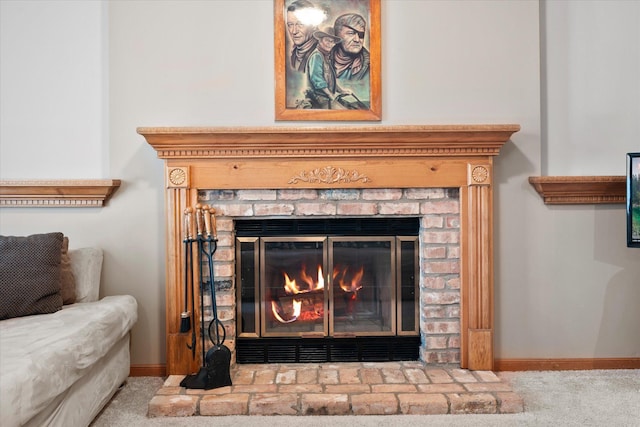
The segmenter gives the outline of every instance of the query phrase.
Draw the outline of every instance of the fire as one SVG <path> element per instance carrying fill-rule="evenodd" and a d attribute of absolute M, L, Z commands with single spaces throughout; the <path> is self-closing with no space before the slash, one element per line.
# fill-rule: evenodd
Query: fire
<path fill-rule="evenodd" d="M 306 289 L 301 289 L 299 285 L 297 284 L 295 279 L 291 279 L 287 273 L 283 273 L 285 282 L 284 289 L 287 294 L 297 294 L 315 291 L 316 290 L 324 289 L 325 284 L 322 270 L 322 266 L 318 266 L 317 279 L 316 281 L 310 276 L 307 274 L 305 265 L 303 265 L 300 273 L 300 277 L 306 285 Z"/>
<path fill-rule="evenodd" d="M 300 315 L 301 311 L 302 302 L 294 299 L 292 303 L 293 308 L 293 312 L 292 316 L 289 320 L 285 320 L 280 314 L 276 302 L 274 301 L 271 302 L 273 316 L 280 322 L 283 323 L 291 323 L 297 320 Z"/>
<path fill-rule="evenodd" d="M 323 311 L 322 292 L 325 287 L 324 275 L 321 264 L 317 268 L 317 277 L 309 276 L 305 265 L 303 265 L 298 276 L 299 283 L 284 271 L 284 290 L 287 295 L 297 295 L 283 306 L 283 298 L 279 302 L 271 301 L 272 314 L 278 322 L 285 324 L 294 322 L 298 319 L 302 322 L 315 321 L 323 317 Z M 364 267 L 362 266 L 354 272 L 347 267 L 335 266 L 333 273 L 333 281 L 345 292 L 344 296 L 348 302 L 347 312 L 353 312 L 358 293 L 363 288 L 362 281 L 364 274 Z M 304 301 L 305 311 L 301 310 Z M 319 307 L 316 306 L 320 297 Z M 286 297 L 285 301 L 292 297 Z"/>
<path fill-rule="evenodd" d="M 364 274 L 364 267 L 362 266 L 356 273 L 352 275 L 351 280 L 348 280 L 348 267 L 344 267 L 341 271 L 338 266 L 334 268 L 333 276 L 334 280 L 336 280 L 340 287 L 344 292 L 355 293 L 362 289 L 361 281 Z"/>
<path fill-rule="evenodd" d="M 285 272 L 283 273 L 284 279 L 284 290 L 287 295 L 300 295 L 301 297 L 312 292 L 325 289 L 324 275 L 320 264 L 317 269 L 317 278 L 315 279 L 306 272 L 306 265 L 303 265 L 300 272 L 299 276 L 302 286 L 300 285 Z M 292 310 L 292 315 L 288 320 L 284 319 L 278 304 L 274 301 L 271 302 L 272 313 L 275 319 L 282 323 L 291 323 L 299 319 L 303 320 L 311 320 L 314 318 L 318 318 L 318 314 L 314 311 L 311 313 L 305 313 L 301 316 L 302 303 L 303 299 L 293 299 L 291 304 Z"/>

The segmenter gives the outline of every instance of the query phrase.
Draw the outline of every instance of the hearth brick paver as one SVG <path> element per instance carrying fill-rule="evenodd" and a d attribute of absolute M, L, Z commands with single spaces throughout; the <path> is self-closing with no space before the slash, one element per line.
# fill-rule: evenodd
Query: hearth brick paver
<path fill-rule="evenodd" d="M 239 415 L 245 415 L 248 411 L 248 406 L 249 394 L 243 393 L 231 393 L 233 394 L 221 395 L 211 395 L 205 396 L 200 400 L 199 411 L 199 415 L 212 416 Z"/>
<path fill-rule="evenodd" d="M 460 394 L 455 393 L 447 395 L 450 401 L 452 414 L 490 414 L 497 413 L 497 400 L 493 395 L 486 393 L 467 394 L 467 393 Z"/>
<path fill-rule="evenodd" d="M 427 369 L 426 374 L 432 383 L 451 383 L 454 381 L 447 371 L 443 369 Z"/>
<path fill-rule="evenodd" d="M 512 392 L 501 392 L 496 394 L 500 414 L 501 413 L 519 413 L 524 412 L 524 403 L 523 398 L 516 393 Z"/>
<path fill-rule="evenodd" d="M 156 395 L 151 400 L 148 407 L 148 417 L 162 417 L 166 416 L 171 417 L 182 417 L 195 415 L 198 402 L 198 396 L 174 395 L 170 396 L 166 395 Z"/>
<path fill-rule="evenodd" d="M 319 371 L 319 383 L 324 384 L 339 384 L 338 371 L 337 369 L 328 369 L 324 370 L 324 369 Z"/>
<path fill-rule="evenodd" d="M 379 384 L 383 383 L 382 377 L 379 369 L 371 368 L 363 368 L 360 372 L 361 377 L 364 384 Z"/>
<path fill-rule="evenodd" d="M 346 394 L 324 394 L 317 393 L 313 394 L 303 394 L 301 397 L 301 415 L 349 415 L 350 411 L 349 396 Z"/>
<path fill-rule="evenodd" d="M 233 385 L 209 390 L 188 389 L 178 386 L 184 377 L 180 375 L 170 375 L 149 403 L 148 417 L 260 415 L 373 415 L 400 414 L 428 415 L 437 414 L 479 414 L 518 413 L 524 411 L 524 401 L 507 383 L 492 371 L 470 371 L 465 369 L 429 366 L 417 361 L 403 362 L 367 362 L 300 364 L 235 365 L 231 370 Z"/>
<path fill-rule="evenodd" d="M 426 383 L 430 382 L 425 373 L 423 369 L 414 368 L 404 369 L 404 373 L 409 382 L 413 384 Z"/>
<path fill-rule="evenodd" d="M 294 384 L 296 380 L 296 370 L 292 369 L 288 369 L 290 370 L 282 371 L 278 372 L 275 380 L 276 384 Z"/>
<path fill-rule="evenodd" d="M 318 369 L 303 369 L 297 371 L 297 384 L 318 384 Z"/>
<path fill-rule="evenodd" d="M 421 394 L 415 393 L 411 394 L 398 394 L 400 409 L 401 414 L 418 415 L 424 415 L 447 414 L 449 409 L 447 398 L 442 394 L 435 394 L 431 393 L 427 394 Z"/>
<path fill-rule="evenodd" d="M 406 383 L 407 380 L 402 371 L 403 370 L 392 368 L 382 368 L 381 372 L 385 383 L 390 383 L 399 384 Z"/>
<path fill-rule="evenodd" d="M 261 394 L 256 394 L 250 397 L 249 408 L 250 413 L 256 415 L 297 415 L 298 397 L 296 394 L 275 393 L 265 393 Z"/>
<path fill-rule="evenodd" d="M 358 374 L 359 370 L 356 368 L 346 368 L 338 370 L 339 374 L 340 384 L 359 384 L 362 382 Z"/>
<path fill-rule="evenodd" d="M 356 394 L 351 396 L 351 402 L 352 410 L 355 415 L 383 415 L 398 414 L 398 401 L 396 395 L 389 393 L 372 393 L 370 394 Z"/>

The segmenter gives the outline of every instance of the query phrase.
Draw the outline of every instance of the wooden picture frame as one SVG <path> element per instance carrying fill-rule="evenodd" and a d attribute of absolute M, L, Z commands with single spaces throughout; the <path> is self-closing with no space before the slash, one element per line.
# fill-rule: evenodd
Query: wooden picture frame
<path fill-rule="evenodd" d="M 275 86 L 275 119 L 279 121 L 381 121 L 381 56 L 380 33 L 380 0 L 274 0 Z"/>
<path fill-rule="evenodd" d="M 640 248 L 640 152 L 636 153 L 627 153 L 627 171 L 626 175 L 627 179 L 626 211 L 627 225 L 627 246 Z"/>

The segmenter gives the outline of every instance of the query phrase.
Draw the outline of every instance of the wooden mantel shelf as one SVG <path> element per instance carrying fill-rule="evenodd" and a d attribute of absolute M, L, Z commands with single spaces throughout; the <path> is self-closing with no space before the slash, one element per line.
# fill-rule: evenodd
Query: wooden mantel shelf
<path fill-rule="evenodd" d="M 616 204 L 625 203 L 626 197 L 626 176 L 533 176 L 528 179 L 530 183 L 542 197 L 545 204 Z"/>
<path fill-rule="evenodd" d="M 105 180 L 6 180 L 0 181 L 0 207 L 102 207 L 113 194 L 121 184 L 120 180 L 103 179 Z"/>

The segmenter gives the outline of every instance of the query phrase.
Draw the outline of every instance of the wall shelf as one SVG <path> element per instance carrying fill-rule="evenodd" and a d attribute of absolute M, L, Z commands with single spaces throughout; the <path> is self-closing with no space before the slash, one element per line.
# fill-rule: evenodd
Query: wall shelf
<path fill-rule="evenodd" d="M 105 180 L 22 180 L 4 180 L 0 181 L 0 207 L 102 207 L 113 194 L 121 184 L 120 180 L 103 179 Z"/>
<path fill-rule="evenodd" d="M 530 183 L 542 197 L 545 204 L 624 204 L 626 200 L 626 176 L 533 176 L 528 178 Z"/>

